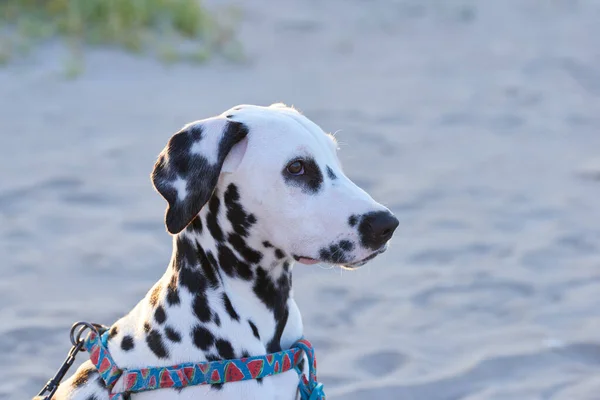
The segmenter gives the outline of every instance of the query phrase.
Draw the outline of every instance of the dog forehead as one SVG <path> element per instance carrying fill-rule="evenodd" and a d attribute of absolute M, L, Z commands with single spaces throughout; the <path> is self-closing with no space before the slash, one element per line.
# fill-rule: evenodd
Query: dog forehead
<path fill-rule="evenodd" d="M 251 138 L 251 142 L 255 142 L 259 147 L 269 145 L 268 149 L 275 151 L 296 150 L 331 153 L 335 154 L 336 144 L 319 126 L 296 110 L 281 103 L 277 103 L 267 107 L 251 105 L 242 105 L 234 107 L 226 112 L 228 117 L 241 122 L 248 126 Z"/>

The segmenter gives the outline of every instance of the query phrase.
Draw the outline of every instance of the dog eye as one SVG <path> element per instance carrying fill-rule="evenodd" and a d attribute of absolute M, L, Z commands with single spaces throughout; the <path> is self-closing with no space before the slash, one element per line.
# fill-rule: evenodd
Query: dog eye
<path fill-rule="evenodd" d="M 295 175 L 300 175 L 304 174 L 304 164 L 300 161 L 294 161 L 287 166 L 287 170 L 290 174 Z"/>

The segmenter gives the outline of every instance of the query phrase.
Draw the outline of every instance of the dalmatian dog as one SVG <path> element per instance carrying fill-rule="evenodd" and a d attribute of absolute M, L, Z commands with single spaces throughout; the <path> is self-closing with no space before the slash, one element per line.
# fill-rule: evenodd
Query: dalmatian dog
<path fill-rule="evenodd" d="M 295 109 L 281 104 L 267 106 L 239 105 L 218 116 L 190 123 L 173 135 L 159 156 L 151 176 L 155 188 L 168 204 L 165 218 L 166 228 L 173 237 L 173 254 L 166 272 L 131 312 L 113 324 L 109 331 L 108 350 L 121 368 L 161 367 L 182 363 L 239 358 L 276 352 L 288 348 L 303 335 L 303 323 L 292 291 L 292 267 L 295 262 L 302 264 L 329 263 L 351 269 L 359 267 L 386 250 L 398 221 L 388 209 L 374 200 L 344 175 L 336 154 L 337 140 Z M 228 400 L 232 399 L 287 400 L 297 399 L 298 373 L 292 370 L 268 378 L 217 385 L 203 385 L 177 389 L 161 389 L 129 395 L 135 400 L 170 399 L 189 399 Z M 109 393 L 90 361 L 85 361 L 73 376 L 61 384 L 53 400 L 108 400 Z"/>

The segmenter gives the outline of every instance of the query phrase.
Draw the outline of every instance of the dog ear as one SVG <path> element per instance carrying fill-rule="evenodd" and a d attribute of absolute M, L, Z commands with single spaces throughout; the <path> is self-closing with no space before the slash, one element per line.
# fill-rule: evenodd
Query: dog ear
<path fill-rule="evenodd" d="M 224 162 L 228 158 L 227 167 L 228 172 L 232 172 L 241 161 L 245 147 L 232 152 L 232 157 L 227 158 L 233 147 L 247 136 L 248 130 L 244 124 L 226 119 L 222 117 L 216 117 L 190 123 L 173 135 L 159 156 L 151 176 L 154 187 L 165 199 L 168 203 L 165 218 L 166 227 L 169 233 L 176 234 L 180 232 L 193 220 L 210 198 L 217 184 Z"/>

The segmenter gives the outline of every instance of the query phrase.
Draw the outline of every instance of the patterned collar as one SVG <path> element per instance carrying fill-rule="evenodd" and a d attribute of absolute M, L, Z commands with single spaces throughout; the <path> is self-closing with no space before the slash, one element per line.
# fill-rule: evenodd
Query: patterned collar
<path fill-rule="evenodd" d="M 302 400 L 325 400 L 323 385 L 317 381 L 316 359 L 314 353 L 314 349 L 309 341 L 303 338 L 294 343 L 290 349 L 265 355 L 248 357 L 237 359 L 207 362 L 187 363 L 164 367 L 148 367 L 136 369 L 120 369 L 110 354 L 107 345 L 108 331 L 103 327 L 99 330 L 91 330 L 84 342 L 83 347 L 89 352 L 91 361 L 97 369 L 107 388 L 111 391 L 109 400 L 126 400 L 128 394 L 132 393 L 165 388 L 183 388 L 189 386 L 209 384 L 221 384 L 239 381 L 263 378 L 295 369 L 299 375 L 299 390 Z M 298 367 L 304 353 L 307 357 L 309 367 L 308 380 Z"/>

